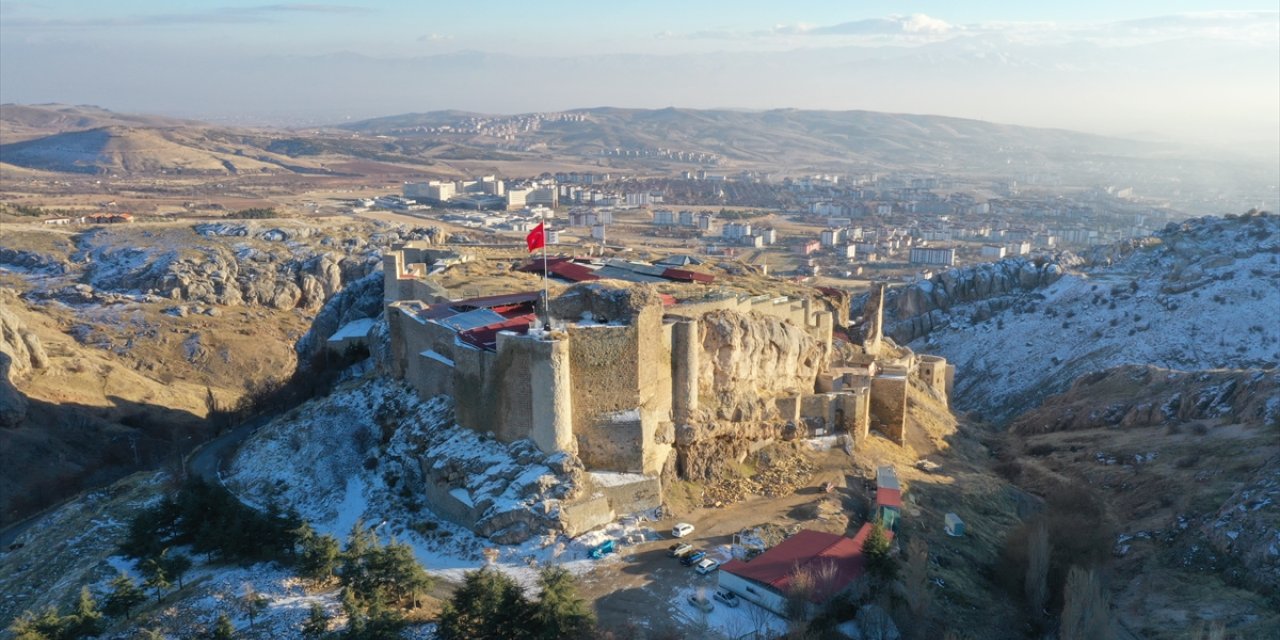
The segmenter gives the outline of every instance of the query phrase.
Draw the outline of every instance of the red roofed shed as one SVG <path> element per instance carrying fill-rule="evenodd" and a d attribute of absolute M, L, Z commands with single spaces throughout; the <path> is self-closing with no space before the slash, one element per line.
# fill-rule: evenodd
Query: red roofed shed
<path fill-rule="evenodd" d="M 862 575 L 865 569 L 862 547 L 872 527 L 867 524 L 852 538 L 817 531 L 803 530 L 748 562 L 733 560 L 721 566 L 718 577 L 719 586 L 781 615 L 785 615 L 786 594 L 797 571 L 805 568 L 817 575 L 824 574 L 829 566 L 833 572 L 831 579 L 815 586 L 811 600 L 818 605 L 824 603 Z"/>

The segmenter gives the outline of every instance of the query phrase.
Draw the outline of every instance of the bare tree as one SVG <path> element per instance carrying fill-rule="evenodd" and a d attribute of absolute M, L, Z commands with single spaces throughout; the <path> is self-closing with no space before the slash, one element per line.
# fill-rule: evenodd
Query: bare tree
<path fill-rule="evenodd" d="M 928 543 L 921 537 L 917 536 L 912 538 L 907 547 L 908 555 L 902 578 L 908 607 L 912 619 L 906 627 L 911 636 L 919 638 L 928 637 L 930 612 L 932 603 L 928 577 Z"/>
<path fill-rule="evenodd" d="M 1074 565 L 1068 575 L 1064 592 L 1064 602 L 1059 636 L 1060 640 L 1108 640 L 1114 637 L 1114 633 L 1109 604 L 1101 582 L 1093 569 L 1083 569 Z"/>
<path fill-rule="evenodd" d="M 810 612 L 811 598 L 815 594 L 816 580 L 814 573 L 808 567 L 797 567 L 792 573 L 785 594 L 784 612 L 795 630 L 803 629 L 806 620 Z"/>
<path fill-rule="evenodd" d="M 1039 620 L 1043 618 L 1048 596 L 1048 573 L 1050 564 L 1051 548 L 1046 521 L 1042 518 L 1037 520 L 1031 529 L 1028 540 L 1027 555 L 1027 566 L 1024 582 L 1024 594 L 1034 619 Z"/>

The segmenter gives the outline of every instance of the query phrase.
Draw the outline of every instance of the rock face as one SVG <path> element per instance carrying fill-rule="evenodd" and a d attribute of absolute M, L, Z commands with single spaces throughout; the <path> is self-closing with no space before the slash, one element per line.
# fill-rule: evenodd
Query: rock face
<path fill-rule="evenodd" d="M 700 320 L 701 349 L 698 371 L 699 409 L 688 424 L 678 425 L 675 430 L 676 464 L 682 478 L 710 479 L 726 464 L 743 458 L 760 443 L 781 437 L 783 426 L 776 407 L 776 399 L 814 394 L 816 377 L 827 365 L 831 356 L 823 344 L 799 327 L 775 317 L 721 310 L 707 313 Z"/>
<path fill-rule="evenodd" d="M 31 270 L 39 271 L 52 274 L 61 274 L 66 272 L 66 265 L 56 257 L 43 254 L 37 252 L 21 250 L 0 246 L 0 264 L 9 265 Z"/>
<path fill-rule="evenodd" d="M 958 305 L 970 305 L 965 308 L 966 317 L 977 315 L 983 318 L 1009 306 L 1013 301 L 1000 299 L 1009 294 L 1031 291 L 1049 285 L 1061 278 L 1065 271 L 1060 264 L 1053 262 L 1038 262 L 1022 258 L 1014 258 L 992 263 L 984 263 L 960 269 L 951 269 L 905 287 L 886 290 L 884 300 L 884 334 L 900 344 L 905 344 L 947 324 L 952 308 Z M 868 295 L 853 298 L 852 309 L 857 312 L 867 307 Z M 870 319 L 864 315 L 860 321 L 864 331 L 869 331 Z"/>
<path fill-rule="evenodd" d="M 0 426 L 6 427 L 15 425 L 25 417 L 27 406 L 26 397 L 12 384 L 12 379 L 48 366 L 48 358 L 38 337 L 28 329 L 19 317 L 10 310 L 9 305 L 14 303 L 13 297 L 6 294 L 0 297 Z"/>
<path fill-rule="evenodd" d="M 1021 416 L 1010 425 L 1010 432 L 1022 435 L 1052 432 L 1108 428 L 1136 428 L 1178 424 L 1202 420 L 1219 420 L 1280 427 L 1280 374 L 1275 371 L 1220 371 L 1192 372 L 1172 371 L 1150 366 L 1128 365 L 1084 376 L 1075 381 L 1067 392 L 1048 398 L 1040 407 Z M 1098 408 L 1097 398 L 1117 398 L 1104 408 Z"/>
<path fill-rule="evenodd" d="M 709 414 L 705 417 L 710 420 L 753 421 L 765 419 L 775 411 L 773 399 L 814 393 L 816 376 L 827 366 L 830 355 L 823 344 L 795 325 L 773 317 L 722 310 L 707 313 L 701 319 L 702 354 L 699 360 L 698 382 L 701 404 Z"/>
<path fill-rule="evenodd" d="M 1247 579 L 1265 592 L 1274 593 L 1280 589 L 1280 511 L 1275 507 L 1280 501 L 1280 458 L 1272 458 L 1222 505 L 1213 521 L 1203 526 L 1203 531 L 1215 547 L 1221 552 L 1237 558 L 1243 568 Z"/>
<path fill-rule="evenodd" d="M 382 272 L 379 270 L 351 283 L 327 301 L 317 314 L 310 328 L 298 342 L 295 348 L 298 355 L 298 360 L 300 368 L 306 368 L 314 357 L 324 349 L 327 339 L 346 324 L 359 319 L 376 317 L 382 312 L 384 279 Z"/>

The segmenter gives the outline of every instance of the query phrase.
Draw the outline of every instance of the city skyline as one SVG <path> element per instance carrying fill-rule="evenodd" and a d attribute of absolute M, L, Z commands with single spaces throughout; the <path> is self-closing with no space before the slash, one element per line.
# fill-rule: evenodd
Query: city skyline
<path fill-rule="evenodd" d="M 132 2 L 0 3 L 0 101 L 21 103 L 64 102 L 223 121 L 269 124 L 315 124 L 407 112 L 455 108 L 490 113 L 551 111 L 590 106 L 857 110 L 925 113 L 1134 137 L 1237 144 L 1280 142 L 1280 13 L 1265 2 L 1239 2 L 1227 12 L 1208 2 L 1155 2 L 1028 6 L 991 2 L 951 6 L 938 2 L 684 4 L 664 1 L 637 7 L 600 7 L 580 2 L 551 3 L 532 10 L 513 2 L 491 2 L 483 11 L 451 3 L 372 2 L 356 4 L 213 2 Z"/>

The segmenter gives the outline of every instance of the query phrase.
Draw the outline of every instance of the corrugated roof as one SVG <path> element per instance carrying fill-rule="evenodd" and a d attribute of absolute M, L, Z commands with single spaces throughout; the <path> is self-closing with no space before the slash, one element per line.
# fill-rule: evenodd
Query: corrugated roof
<path fill-rule="evenodd" d="M 522 292 L 464 299 L 446 303 L 452 307 L 461 309 L 476 308 L 489 308 L 497 306 L 536 301 L 543 295 L 541 291 Z"/>
<path fill-rule="evenodd" d="M 669 279 L 702 283 L 709 283 L 714 280 L 714 276 L 706 274 L 688 270 L 672 268 L 664 269 L 663 276 Z"/>
<path fill-rule="evenodd" d="M 505 319 L 502 315 L 486 308 L 454 314 L 453 316 L 435 319 L 438 323 L 460 332 L 503 321 Z"/>
<path fill-rule="evenodd" d="M 644 283 L 657 283 L 666 282 L 667 280 L 661 277 L 648 275 L 622 267 L 611 265 L 607 265 L 595 271 L 595 275 L 601 278 L 617 279 L 631 282 Z"/>
<path fill-rule="evenodd" d="M 578 282 L 599 280 L 600 276 L 595 274 L 594 270 L 584 265 L 568 261 L 567 261 L 548 266 L 548 270 L 555 275 L 574 282 Z"/>
<path fill-rule="evenodd" d="M 899 490 L 890 488 L 878 488 L 876 495 L 876 504 L 879 506 L 901 508 L 902 504 L 901 493 Z"/>
<path fill-rule="evenodd" d="M 824 602 L 860 576 L 865 569 L 865 561 L 861 549 L 871 529 L 871 524 L 865 524 L 853 539 L 839 535 L 809 530 L 802 530 L 749 562 L 733 560 L 722 566 L 720 570 L 766 585 L 782 593 L 786 592 L 795 573 L 802 568 L 817 573 L 829 565 L 835 570 L 832 579 L 817 585 L 811 598 L 816 603 Z M 890 538 L 893 532 L 885 532 Z"/>
<path fill-rule="evenodd" d="M 497 323 L 471 329 L 457 334 L 460 340 L 475 347 L 492 351 L 496 348 L 496 335 L 501 331 L 513 331 L 519 334 L 527 333 L 529 327 L 536 318 L 536 314 L 527 314 L 527 315 L 510 318 Z"/>

